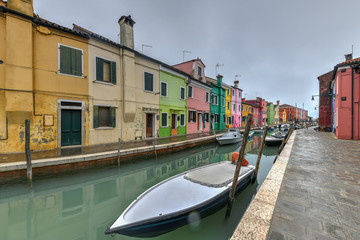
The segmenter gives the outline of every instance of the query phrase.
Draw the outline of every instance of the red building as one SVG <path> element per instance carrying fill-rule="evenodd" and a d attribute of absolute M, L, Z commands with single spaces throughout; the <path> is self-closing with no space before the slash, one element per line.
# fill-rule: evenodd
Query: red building
<path fill-rule="evenodd" d="M 261 121 L 262 119 L 261 112 L 262 108 L 257 104 L 252 102 L 254 101 L 250 100 L 246 100 L 242 99 L 242 103 L 243 102 L 251 106 L 251 111 L 253 115 L 252 122 L 252 126 L 261 126 Z"/>
<path fill-rule="evenodd" d="M 257 96 L 256 100 L 246 100 L 247 103 L 250 103 L 256 105 L 259 109 L 259 120 L 258 125 L 260 126 L 264 126 L 267 121 L 267 101 L 265 99 L 258 97 Z"/>
<path fill-rule="evenodd" d="M 334 72 L 331 84 L 331 89 L 333 90 L 334 100 L 333 126 L 337 138 L 342 139 L 351 139 L 360 140 L 360 58 L 352 59 L 351 56 L 346 61 L 339 64 L 334 67 Z"/>
<path fill-rule="evenodd" d="M 280 105 L 279 109 L 281 110 L 279 111 L 285 111 L 286 113 L 287 122 L 288 121 L 299 120 L 299 112 L 298 108 L 291 105 L 285 104 L 281 105 Z"/>
<path fill-rule="evenodd" d="M 319 85 L 319 126 L 321 130 L 325 130 L 325 129 L 330 131 L 331 127 L 331 102 L 330 85 L 333 75 L 333 71 L 324 74 L 318 77 Z"/>

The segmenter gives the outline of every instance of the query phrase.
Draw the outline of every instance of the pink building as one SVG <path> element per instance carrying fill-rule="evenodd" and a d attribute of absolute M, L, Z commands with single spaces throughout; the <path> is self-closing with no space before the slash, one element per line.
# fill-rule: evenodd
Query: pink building
<path fill-rule="evenodd" d="M 199 58 L 172 66 L 188 74 L 193 77 L 188 81 L 187 92 L 188 92 L 187 105 L 188 117 L 187 124 L 187 134 L 194 133 L 205 132 L 210 131 L 210 94 L 213 87 L 206 83 L 205 72 L 205 66 L 203 62 Z"/>
<path fill-rule="evenodd" d="M 232 86 L 232 96 L 231 101 L 232 107 L 231 111 L 232 117 L 232 123 L 233 127 L 237 127 L 242 126 L 242 92 L 243 90 L 239 88 L 238 87 L 239 81 L 234 81 L 234 86 Z"/>
<path fill-rule="evenodd" d="M 334 67 L 334 73 L 331 87 L 333 90 L 334 101 L 333 114 L 333 127 L 337 138 L 342 139 L 349 139 L 360 140 L 360 58 L 352 59 L 352 55 L 348 55 L 346 61 L 339 64 Z"/>
<path fill-rule="evenodd" d="M 257 97 L 256 100 L 246 100 L 246 102 L 254 104 L 258 106 L 259 108 L 259 112 L 258 119 L 259 117 L 258 125 L 260 126 L 264 126 L 267 121 L 267 101 L 264 99 L 260 97 Z"/>

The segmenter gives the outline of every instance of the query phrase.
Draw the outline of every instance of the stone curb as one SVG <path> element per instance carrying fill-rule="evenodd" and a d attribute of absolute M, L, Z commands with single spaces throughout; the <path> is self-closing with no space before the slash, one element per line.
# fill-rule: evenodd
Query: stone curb
<path fill-rule="evenodd" d="M 267 237 L 274 209 L 284 175 L 291 152 L 296 133 L 294 130 L 294 134 L 291 135 L 286 145 L 279 156 L 276 162 L 272 167 L 266 178 L 245 213 L 242 219 L 233 234 L 231 240 L 247 239 L 265 240 Z"/>

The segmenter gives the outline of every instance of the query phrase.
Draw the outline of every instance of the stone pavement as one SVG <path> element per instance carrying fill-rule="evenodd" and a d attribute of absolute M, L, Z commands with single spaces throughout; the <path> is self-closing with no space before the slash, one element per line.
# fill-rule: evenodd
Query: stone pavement
<path fill-rule="evenodd" d="M 274 211 L 267 239 L 360 239 L 360 141 L 341 140 L 337 140 L 332 133 L 316 132 L 310 128 L 297 131 L 291 154 L 284 176 Z"/>

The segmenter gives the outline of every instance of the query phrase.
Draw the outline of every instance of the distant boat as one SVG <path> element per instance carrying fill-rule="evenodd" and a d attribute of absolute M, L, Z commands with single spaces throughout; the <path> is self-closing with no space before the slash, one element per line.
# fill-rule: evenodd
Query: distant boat
<path fill-rule="evenodd" d="M 225 133 L 220 137 L 215 138 L 220 145 L 232 144 L 240 142 L 242 140 L 243 136 L 240 132 L 239 129 L 229 129 L 227 133 Z"/>
<path fill-rule="evenodd" d="M 272 134 L 270 135 L 272 136 L 267 136 L 265 139 L 265 144 L 268 146 L 272 146 L 281 145 L 281 142 L 282 144 L 284 137 L 285 139 L 286 134 L 280 131 L 278 131 Z"/>
<path fill-rule="evenodd" d="M 129 236 L 140 237 L 153 237 L 173 230 L 189 223 L 195 220 L 199 220 L 215 212 L 225 206 L 228 201 L 234 173 L 236 166 L 230 162 L 220 162 L 184 172 L 161 182 L 147 190 L 136 199 L 130 205 L 110 227 L 106 230 L 106 234 L 116 233 Z M 242 166 L 238 180 L 236 191 L 237 194 L 249 184 L 253 175 L 255 167 L 251 165 L 246 166 Z"/>

